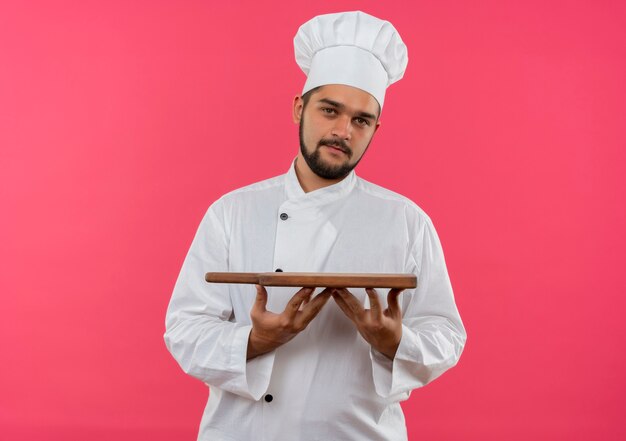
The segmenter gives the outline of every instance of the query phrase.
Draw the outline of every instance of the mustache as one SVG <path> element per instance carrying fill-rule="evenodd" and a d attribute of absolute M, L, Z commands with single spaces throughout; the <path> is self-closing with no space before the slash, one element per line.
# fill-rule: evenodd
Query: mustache
<path fill-rule="evenodd" d="M 323 139 L 318 142 L 318 147 L 324 146 L 324 145 L 328 146 L 332 146 L 341 149 L 342 151 L 350 156 L 352 155 L 352 151 L 351 150 L 345 142 L 344 140 L 340 139 Z"/>

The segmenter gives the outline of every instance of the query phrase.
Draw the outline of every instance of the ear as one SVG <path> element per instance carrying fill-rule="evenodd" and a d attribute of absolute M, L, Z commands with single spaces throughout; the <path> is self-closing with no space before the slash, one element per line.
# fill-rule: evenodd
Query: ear
<path fill-rule="evenodd" d="M 304 105 L 301 94 L 294 97 L 292 118 L 294 123 L 299 124 L 301 120 L 302 116 L 303 105 Z"/>
<path fill-rule="evenodd" d="M 376 132 L 379 128 L 381 124 L 381 122 L 382 121 L 378 120 L 375 125 L 375 128 L 374 133 L 376 133 Z"/>

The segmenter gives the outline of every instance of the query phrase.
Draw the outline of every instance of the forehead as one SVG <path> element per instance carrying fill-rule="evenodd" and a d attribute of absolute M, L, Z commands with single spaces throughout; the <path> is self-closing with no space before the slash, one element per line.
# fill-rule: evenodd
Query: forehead
<path fill-rule="evenodd" d="M 370 94 L 358 88 L 346 85 L 332 84 L 323 86 L 311 96 L 311 101 L 316 102 L 326 99 L 342 104 L 348 110 L 354 112 L 365 112 L 377 115 L 379 111 L 379 106 L 377 100 Z"/>

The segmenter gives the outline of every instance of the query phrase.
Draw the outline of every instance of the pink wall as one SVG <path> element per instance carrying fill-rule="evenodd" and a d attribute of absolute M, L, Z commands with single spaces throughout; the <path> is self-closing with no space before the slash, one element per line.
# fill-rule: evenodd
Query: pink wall
<path fill-rule="evenodd" d="M 285 172 L 297 151 L 297 127 L 290 122 L 290 104 L 305 79 L 293 60 L 292 39 L 299 24 L 319 13 L 361 9 L 392 21 L 408 44 L 410 60 L 406 78 L 389 89 L 380 129 L 357 174 L 411 197 L 431 215 L 442 239 L 458 303 L 469 333 L 468 345 L 459 365 L 435 383 L 414 393 L 405 406 L 411 440 L 625 439 L 626 349 L 624 251 L 626 247 L 626 7 L 619 1 L 532 1 L 398 2 L 383 6 L 381 1 L 277 2 L 272 6 L 258 2 L 166 1 L 53 2 L 7 1 L 0 3 L 0 337 L 0 438 L 10 440 L 44 439 L 193 440 L 208 391 L 202 384 L 184 375 L 166 351 L 162 338 L 165 308 L 187 249 L 206 206 L 228 190 Z"/>

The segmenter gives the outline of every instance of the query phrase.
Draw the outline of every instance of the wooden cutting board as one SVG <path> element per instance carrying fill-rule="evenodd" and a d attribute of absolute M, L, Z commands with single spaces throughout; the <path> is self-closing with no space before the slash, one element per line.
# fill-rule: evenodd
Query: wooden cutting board
<path fill-rule="evenodd" d="M 417 277 L 413 274 L 391 274 L 383 273 L 379 274 L 365 273 L 323 273 L 289 272 L 252 273 L 244 272 L 207 272 L 205 278 L 207 282 L 214 283 L 257 284 L 265 286 L 304 287 L 311 287 L 358 288 L 384 288 L 411 289 L 417 287 Z"/>

